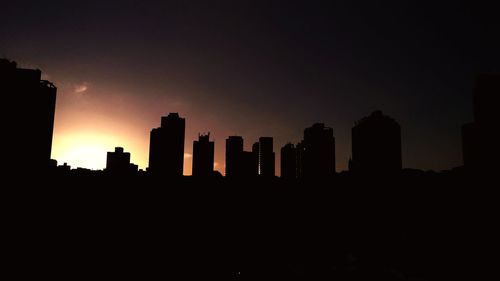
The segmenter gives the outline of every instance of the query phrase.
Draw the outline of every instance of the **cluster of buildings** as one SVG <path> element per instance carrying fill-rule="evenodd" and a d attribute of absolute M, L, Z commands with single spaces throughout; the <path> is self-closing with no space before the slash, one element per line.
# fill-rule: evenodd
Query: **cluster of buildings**
<path fill-rule="evenodd" d="M 399 124 L 393 119 L 377 111 L 357 122 L 353 129 L 353 157 L 350 164 L 352 172 L 361 173 L 395 173 L 402 169 L 401 144 L 401 132 Z M 317 123 L 304 130 L 304 138 L 296 145 L 289 143 L 281 148 L 281 157 L 280 161 L 281 177 L 286 179 L 313 178 L 326 178 L 335 174 L 335 139 L 332 128 L 328 127 L 321 123 Z M 185 132 L 185 119 L 180 117 L 178 113 L 171 113 L 161 118 L 161 127 L 152 129 L 150 137 L 149 165 L 148 172 L 154 175 L 177 177 L 183 176 Z M 225 142 L 225 176 L 228 178 L 275 177 L 276 159 L 272 137 L 260 137 L 258 141 L 253 143 L 251 151 L 244 151 L 244 140 L 242 136 L 229 136 Z M 201 135 L 193 143 L 193 152 L 192 175 L 196 177 L 206 177 L 214 174 L 214 142 L 210 140 L 210 134 Z M 110 165 L 109 156 L 115 157 L 118 152 L 108 153 L 107 170 L 115 170 L 114 166 Z M 128 163 L 120 163 L 122 171 L 127 171 Z M 121 159 L 130 159 L 129 154 Z M 124 154 L 122 148 L 119 153 Z"/>
<path fill-rule="evenodd" d="M 40 171 L 46 170 L 55 160 L 50 161 L 57 89 L 51 82 L 41 79 L 41 70 L 18 68 L 15 62 L 0 58 L 0 92 L 19 100 L 15 104 L 22 104 L 21 115 L 28 116 L 29 130 L 25 129 L 25 120 L 16 120 L 11 131 L 18 137 L 14 143 L 8 144 L 13 154 L 9 159 L 16 165 L 21 166 L 27 162 Z M 352 129 L 352 157 L 349 161 L 349 169 L 352 173 L 365 174 L 385 174 L 396 173 L 402 169 L 401 136 L 401 128 L 397 121 L 378 110 L 357 121 Z M 329 177 L 335 174 L 335 140 L 333 129 L 321 123 L 317 123 L 304 130 L 303 140 L 296 144 L 288 143 L 282 147 L 280 161 L 281 177 L 286 179 L 317 178 Z M 473 170 L 480 170 L 491 166 L 492 159 L 490 150 L 493 146 L 492 122 L 493 97 L 495 93 L 500 93 L 500 75 L 484 75 L 479 77 L 474 92 L 474 121 L 462 127 L 464 167 Z M 162 117 L 160 127 L 152 129 L 150 135 L 149 164 L 147 172 L 151 174 L 172 177 L 182 177 L 184 164 L 185 119 L 180 117 L 178 113 L 171 113 L 167 116 Z M 252 145 L 252 151 L 245 151 L 243 136 L 230 136 L 226 139 L 225 176 L 229 178 L 262 177 L 275 177 L 276 159 L 272 137 L 262 137 Z M 207 177 L 214 174 L 214 142 L 210 140 L 210 134 L 200 134 L 193 144 L 193 152 L 192 175 L 196 177 Z M 130 162 L 130 154 L 118 146 L 114 152 L 107 152 L 106 173 L 132 173 L 138 171 L 138 167 Z M 68 170 L 70 166 L 64 165 L 60 169 Z"/>
<path fill-rule="evenodd" d="M 349 161 L 349 170 L 354 173 L 371 174 L 391 174 L 399 172 L 402 168 L 401 137 L 401 130 L 399 124 L 393 119 L 379 111 L 375 111 L 370 115 L 359 120 L 352 129 L 352 157 Z M 331 176 L 335 173 L 335 140 L 332 129 L 318 122 L 311 127 L 304 130 L 304 139 L 295 146 L 290 143 L 281 148 L 281 177 L 289 179 L 304 178 L 319 178 Z"/>

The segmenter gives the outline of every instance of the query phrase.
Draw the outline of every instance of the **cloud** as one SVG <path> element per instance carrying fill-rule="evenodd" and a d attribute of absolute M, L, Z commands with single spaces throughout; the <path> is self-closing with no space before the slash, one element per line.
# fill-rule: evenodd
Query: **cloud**
<path fill-rule="evenodd" d="M 188 153 L 184 153 L 184 158 L 192 158 L 192 154 Z"/>
<path fill-rule="evenodd" d="M 183 101 L 177 100 L 172 102 L 172 106 L 177 107 L 179 107 L 183 105 L 185 103 L 181 102 Z"/>
<path fill-rule="evenodd" d="M 74 92 L 80 94 L 81 94 L 87 91 L 89 87 L 89 83 L 87 82 L 82 82 L 84 83 L 74 85 Z"/>

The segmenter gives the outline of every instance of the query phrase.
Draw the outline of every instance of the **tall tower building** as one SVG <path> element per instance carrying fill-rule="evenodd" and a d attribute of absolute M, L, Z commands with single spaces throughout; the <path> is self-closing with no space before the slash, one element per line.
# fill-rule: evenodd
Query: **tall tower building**
<path fill-rule="evenodd" d="M 214 169 L 214 143 L 209 140 L 210 135 L 209 133 L 206 135 L 198 135 L 198 141 L 193 141 L 193 156 L 192 175 L 198 177 L 203 177 L 212 176 Z"/>
<path fill-rule="evenodd" d="M 10 165 L 17 166 L 25 165 L 29 163 L 30 168 L 40 171 L 48 169 L 50 162 L 54 122 L 57 89 L 51 82 L 41 79 L 41 71 L 37 69 L 26 69 L 18 68 L 16 63 L 5 59 L 0 59 L 0 94 L 10 100 L 12 100 L 12 104 L 17 107 L 20 113 L 26 116 L 30 116 L 28 125 L 29 129 L 26 129 L 25 119 L 12 117 L 9 121 L 11 127 L 10 132 L 16 139 L 7 145 L 9 152 L 7 152 Z"/>
<path fill-rule="evenodd" d="M 183 176 L 184 155 L 185 127 L 185 118 L 180 118 L 178 113 L 170 113 L 169 115 L 161 118 L 161 127 L 152 129 L 150 136 L 149 166 L 149 170 L 152 174 L 173 177 L 179 177 Z"/>
<path fill-rule="evenodd" d="M 377 174 L 383 174 L 399 172 L 402 168 L 401 133 L 400 125 L 392 118 L 383 114 L 381 111 L 375 111 L 369 116 L 365 117 L 358 121 L 352 129 L 352 160 L 350 165 L 353 172 Z"/>
<path fill-rule="evenodd" d="M 257 176 L 258 172 L 258 154 L 256 149 L 258 146 L 254 144 L 251 151 L 244 151 L 243 140 L 242 136 L 229 136 L 226 140 L 226 177 L 233 178 L 248 178 Z"/>
<path fill-rule="evenodd" d="M 237 177 L 241 176 L 242 171 L 242 164 L 241 164 L 243 156 L 243 138 L 240 136 L 229 136 L 226 140 L 226 169 L 225 173 L 226 177 Z"/>
<path fill-rule="evenodd" d="M 322 178 L 331 176 L 335 174 L 335 139 L 333 135 L 333 129 L 325 126 L 323 123 L 316 123 L 311 127 L 304 129 L 304 139 L 302 143 L 303 147 L 302 164 L 301 170 L 303 178 Z"/>
<path fill-rule="evenodd" d="M 247 157 L 252 157 L 254 162 L 253 165 L 253 173 L 255 176 L 260 174 L 260 166 L 259 161 L 260 161 L 259 157 L 260 151 L 260 144 L 259 142 L 255 142 L 252 146 L 252 150 L 251 154 L 252 155 Z"/>
<path fill-rule="evenodd" d="M 281 170 L 281 178 L 288 179 L 296 179 L 297 177 L 297 151 L 293 144 L 289 143 L 282 147 L 280 152 L 281 156 L 280 166 Z"/>
<path fill-rule="evenodd" d="M 498 139 L 496 129 L 493 129 L 497 127 L 494 109 L 497 105 L 496 100 L 500 93 L 500 75 L 496 74 L 483 74 L 478 77 L 473 92 L 473 102 L 474 122 L 463 125 L 462 130 L 463 159 L 465 168 L 475 171 L 486 171 L 491 172 L 495 164 L 498 153 Z"/>
<path fill-rule="evenodd" d="M 298 143 L 297 143 L 295 147 L 296 153 L 296 177 L 299 178 L 304 178 L 303 168 L 304 166 L 304 142 L 303 140 Z"/>
<path fill-rule="evenodd" d="M 269 177 L 275 176 L 275 154 L 273 150 L 273 137 L 259 137 L 259 152 L 258 156 L 259 170 L 259 175 Z"/>

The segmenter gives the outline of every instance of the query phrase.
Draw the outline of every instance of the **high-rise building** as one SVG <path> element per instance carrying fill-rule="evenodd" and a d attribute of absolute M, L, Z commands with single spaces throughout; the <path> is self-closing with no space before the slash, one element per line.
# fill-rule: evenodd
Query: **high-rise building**
<path fill-rule="evenodd" d="M 259 162 L 260 160 L 259 156 L 260 152 L 260 144 L 259 142 L 255 142 L 252 146 L 252 156 L 254 160 L 253 167 L 254 171 L 253 174 L 255 175 L 259 175 L 260 173 L 260 166 Z"/>
<path fill-rule="evenodd" d="M 481 165 L 482 160 L 481 159 L 482 152 L 481 139 L 480 135 L 481 131 L 476 121 L 462 125 L 462 144 L 463 162 L 465 167 L 471 169 L 479 169 Z"/>
<path fill-rule="evenodd" d="M 259 175 L 269 177 L 275 176 L 275 154 L 273 150 L 273 137 L 259 137 L 259 150 L 258 157 L 259 171 Z"/>
<path fill-rule="evenodd" d="M 11 143 L 8 140 L 8 158 L 11 162 L 12 166 L 17 166 L 16 161 L 23 163 L 29 161 L 31 167 L 38 171 L 46 170 L 50 165 L 56 99 L 57 89 L 51 82 L 41 79 L 41 71 L 37 69 L 26 69 L 18 68 L 16 63 L 5 59 L 0 59 L 0 94 L 8 99 L 12 101 L 12 105 L 16 107 L 16 112 L 25 116 L 29 116 L 29 123 L 26 124 L 24 118 L 18 118 L 14 116 L 9 120 L 11 128 L 9 134 L 16 136 Z"/>
<path fill-rule="evenodd" d="M 212 176 L 214 169 L 214 143 L 209 140 L 210 135 L 209 133 L 206 135 L 198 135 L 198 141 L 193 141 L 193 155 L 192 176 L 203 177 Z"/>
<path fill-rule="evenodd" d="M 242 150 L 244 149 L 242 136 L 229 136 L 226 140 L 226 177 L 233 178 L 245 178 L 257 176 L 258 172 L 258 154 L 256 153 L 256 149 L 258 146 L 254 144 L 251 152 Z"/>
<path fill-rule="evenodd" d="M 492 124 L 494 119 L 490 116 L 494 116 L 494 109 L 497 105 L 497 101 L 496 99 L 500 93 L 500 74 L 482 74 L 477 77 L 474 89 L 473 90 L 473 102 L 474 122 L 481 124 Z"/>
<path fill-rule="evenodd" d="M 280 164 L 281 172 L 281 178 L 288 179 L 296 179 L 297 177 L 297 151 L 293 144 L 289 143 L 287 144 L 281 148 L 281 160 Z"/>
<path fill-rule="evenodd" d="M 229 136 L 226 140 L 226 161 L 225 165 L 226 165 L 225 169 L 226 169 L 225 173 L 226 177 L 240 177 L 242 168 L 241 169 L 241 164 L 243 152 L 243 138 L 240 136 Z"/>
<path fill-rule="evenodd" d="M 184 155 L 185 127 L 185 118 L 180 118 L 178 113 L 170 113 L 169 115 L 161 118 L 161 127 L 152 129 L 150 136 L 149 169 L 152 174 L 173 177 L 180 177 L 183 175 Z"/>
<path fill-rule="evenodd" d="M 106 172 L 112 173 L 123 174 L 137 172 L 138 167 L 130 162 L 130 152 L 124 152 L 124 149 L 121 147 L 115 147 L 115 152 L 107 152 Z"/>
<path fill-rule="evenodd" d="M 256 177 L 258 174 L 258 165 L 257 167 L 258 159 L 258 155 L 253 152 L 247 151 L 243 151 L 242 154 L 241 161 L 240 165 L 241 165 L 240 175 L 245 178 Z"/>
<path fill-rule="evenodd" d="M 496 107 L 496 100 L 500 92 L 500 75 L 496 74 L 483 74 L 478 77 L 473 92 L 473 105 L 474 119 L 473 123 L 465 124 L 462 128 L 463 155 L 464 165 L 467 169 L 478 171 L 482 170 L 489 171 L 495 164 L 498 147 L 498 138 L 494 138 L 497 134 L 496 129 L 495 118 L 491 117 L 496 115 L 493 108 Z"/>
<path fill-rule="evenodd" d="M 333 135 L 333 129 L 325 126 L 323 123 L 316 123 L 311 127 L 304 129 L 303 151 L 301 172 L 303 177 L 312 179 L 329 177 L 335 174 L 335 139 Z"/>
<path fill-rule="evenodd" d="M 358 121 L 352 129 L 352 157 L 350 165 L 353 172 L 362 173 L 379 174 L 394 173 L 399 172 L 402 168 L 401 135 L 400 125 L 392 118 L 384 114 L 380 111 L 375 111 L 369 116 L 365 117 Z"/>
<path fill-rule="evenodd" d="M 303 172 L 304 160 L 304 143 L 305 142 L 301 141 L 296 145 L 295 149 L 296 151 L 296 177 L 299 178 L 303 178 L 304 176 Z"/>

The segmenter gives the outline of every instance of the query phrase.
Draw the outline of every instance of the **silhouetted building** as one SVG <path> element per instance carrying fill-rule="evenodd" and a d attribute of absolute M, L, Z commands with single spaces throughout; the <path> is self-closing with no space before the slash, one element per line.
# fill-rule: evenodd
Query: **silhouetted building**
<path fill-rule="evenodd" d="M 497 106 L 497 98 L 500 93 L 500 74 L 482 74 L 477 77 L 475 88 L 473 90 L 473 102 L 474 122 L 481 125 L 493 125 L 494 121 L 494 118 L 490 118 L 496 114 L 494 110 Z"/>
<path fill-rule="evenodd" d="M 257 167 L 258 159 L 258 155 L 253 152 L 245 151 L 243 151 L 240 164 L 241 166 L 241 170 L 240 175 L 243 177 L 247 178 L 252 177 L 256 177 L 258 174 L 258 165 Z"/>
<path fill-rule="evenodd" d="M 13 141 L 8 144 L 8 154 L 12 161 L 11 165 L 16 166 L 15 161 L 25 162 L 29 160 L 30 165 L 34 170 L 41 171 L 47 170 L 50 164 L 52 142 L 57 88 L 50 82 L 45 80 L 41 80 L 41 71 L 37 69 L 25 69 L 17 68 L 17 63 L 4 59 L 0 59 L 0 93 L 9 99 L 13 99 L 12 103 L 5 106 L 15 106 L 21 115 L 30 116 L 28 124 L 23 122 L 27 119 L 14 117 L 9 120 L 8 126 L 12 126 L 12 130 L 8 131 L 13 137 Z M 12 158 L 10 156 L 12 150 Z"/>
<path fill-rule="evenodd" d="M 352 157 L 350 165 L 353 172 L 364 173 L 395 173 L 401 171 L 402 167 L 401 136 L 401 132 L 400 125 L 392 118 L 383 114 L 381 111 L 375 111 L 369 116 L 365 117 L 358 121 L 352 129 Z"/>
<path fill-rule="evenodd" d="M 304 129 L 303 152 L 301 160 L 302 167 L 301 168 L 301 173 L 304 178 L 322 178 L 331 176 L 335 174 L 335 141 L 332 128 L 325 127 L 325 125 L 321 123 L 315 123 L 312 127 Z"/>
<path fill-rule="evenodd" d="M 241 176 L 241 160 L 243 152 L 243 138 L 240 136 L 229 136 L 226 140 L 226 165 L 225 170 L 226 168 L 225 175 L 227 177 L 236 177 Z"/>
<path fill-rule="evenodd" d="M 255 175 L 259 175 L 260 173 L 259 157 L 260 149 L 260 144 L 259 142 L 255 142 L 252 146 L 252 150 L 254 162 L 253 166 L 254 172 Z"/>
<path fill-rule="evenodd" d="M 302 166 L 303 167 L 304 166 L 303 162 L 304 156 L 304 145 L 303 141 L 300 141 L 296 146 L 295 148 L 296 152 L 296 177 L 299 178 L 304 178 Z"/>
<path fill-rule="evenodd" d="M 212 176 L 214 169 L 214 143 L 209 140 L 210 135 L 209 133 L 206 135 L 198 135 L 198 141 L 193 141 L 193 156 L 192 175 L 202 177 Z"/>
<path fill-rule="evenodd" d="M 259 137 L 259 151 L 258 155 L 259 175 L 269 177 L 275 176 L 275 154 L 273 150 L 273 137 Z"/>
<path fill-rule="evenodd" d="M 139 168 L 137 164 L 130 163 L 129 168 L 129 169 L 131 173 L 135 173 L 139 172 Z"/>
<path fill-rule="evenodd" d="M 115 152 L 107 152 L 106 171 L 110 173 L 116 174 L 120 174 L 133 173 L 138 171 L 138 166 L 134 164 L 130 163 L 130 152 L 124 152 L 124 149 L 121 147 L 115 147 Z"/>
<path fill-rule="evenodd" d="M 71 166 L 69 165 L 65 162 L 66 163 L 62 163 L 64 164 L 62 165 L 57 166 L 57 169 L 64 172 L 69 172 L 71 170 Z"/>
<path fill-rule="evenodd" d="M 169 176 L 172 177 L 180 177 L 183 175 L 184 155 L 185 125 L 185 119 L 179 117 L 178 113 L 170 113 L 169 115 L 161 118 L 161 127 L 152 129 L 150 137 L 149 170 L 152 174 Z"/>
<path fill-rule="evenodd" d="M 481 158 L 482 152 L 480 132 L 479 126 L 474 122 L 462 125 L 462 146 L 464 167 L 472 169 L 476 169 L 480 168 L 482 162 Z"/>
<path fill-rule="evenodd" d="M 56 162 L 58 161 L 54 159 L 50 159 L 49 162 L 49 166 L 50 170 L 54 170 L 57 169 L 58 162 Z"/>
<path fill-rule="evenodd" d="M 281 160 L 280 164 L 281 172 L 281 178 L 288 179 L 296 179 L 297 177 L 297 151 L 293 144 L 289 143 L 282 147 L 281 150 Z"/>
<path fill-rule="evenodd" d="M 243 150 L 243 138 L 240 136 L 229 136 L 226 140 L 226 177 L 233 178 L 252 177 L 256 176 L 258 171 L 257 169 L 258 157 L 254 150 L 256 147 L 254 143 L 253 152 L 248 152 Z"/>
<path fill-rule="evenodd" d="M 495 154 L 494 151 L 498 151 L 498 142 L 494 140 L 499 138 L 493 137 L 498 133 L 492 128 L 496 128 L 499 124 L 494 124 L 496 119 L 493 109 L 497 104 L 496 100 L 500 92 L 500 75 L 492 74 L 485 74 L 478 77 L 473 92 L 473 100 L 474 122 L 463 125 L 462 130 L 463 155 L 464 165 L 467 169 L 476 170 L 488 170 L 492 168 L 497 158 L 498 153 Z"/>

